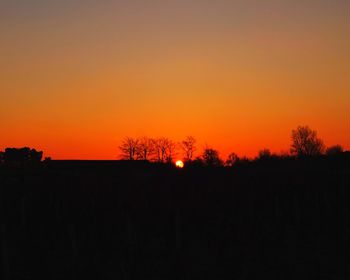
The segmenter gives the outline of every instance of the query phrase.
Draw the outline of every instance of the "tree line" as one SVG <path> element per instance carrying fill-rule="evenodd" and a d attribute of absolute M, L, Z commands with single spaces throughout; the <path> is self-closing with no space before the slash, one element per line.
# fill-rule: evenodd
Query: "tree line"
<path fill-rule="evenodd" d="M 183 161 L 189 163 L 196 163 L 213 166 L 232 166 L 236 164 L 251 161 L 246 157 L 241 158 L 235 153 L 230 153 L 226 160 L 222 159 L 218 150 L 208 146 L 205 147 L 201 153 L 196 156 L 197 148 L 197 140 L 192 136 L 188 136 L 180 142 L 175 142 L 170 139 L 165 137 L 159 138 L 155 138 L 143 137 L 139 138 L 127 137 L 123 139 L 119 148 L 120 154 L 120 158 L 124 160 L 141 160 L 165 163 L 171 163 L 177 157 L 182 157 Z M 344 149 L 341 145 L 337 145 L 326 147 L 322 139 L 318 137 L 317 131 L 313 130 L 308 126 L 299 126 L 291 131 L 291 144 L 289 153 L 281 155 L 274 154 L 268 149 L 260 150 L 255 160 L 265 160 L 273 158 L 291 157 L 300 158 L 323 156 L 321 155 L 334 156 L 343 153 Z"/>
<path fill-rule="evenodd" d="M 119 147 L 120 155 L 120 159 L 132 161 L 137 160 L 165 163 L 172 163 L 176 158 L 180 158 L 186 163 L 195 163 L 212 166 L 232 166 L 238 163 L 243 163 L 252 161 L 246 157 L 241 158 L 235 153 L 230 153 L 226 160 L 222 159 L 218 150 L 211 147 L 207 146 L 197 155 L 197 140 L 192 136 L 187 136 L 184 140 L 177 142 L 165 137 L 157 138 L 142 137 L 140 138 L 127 137 L 123 139 Z M 316 131 L 307 126 L 299 126 L 291 131 L 291 143 L 290 152 L 282 155 L 273 154 L 269 149 L 264 149 L 259 152 L 255 160 L 265 160 L 275 158 L 293 157 L 297 158 L 314 157 L 323 155 L 332 156 L 338 155 L 344 152 L 342 145 L 337 145 L 326 147 L 322 139 L 319 138 Z M 15 165 L 26 165 L 35 164 L 42 161 L 43 156 L 43 152 L 26 147 L 22 148 L 6 148 L 4 152 L 0 151 L 0 164 Z M 51 158 L 45 158 L 45 162 L 51 160 Z"/>
<path fill-rule="evenodd" d="M 136 138 L 128 137 L 124 138 L 120 146 L 119 145 L 120 155 L 121 159 L 130 160 L 146 160 L 166 163 L 167 162 L 172 162 L 181 149 L 184 161 L 192 161 L 196 150 L 196 140 L 193 136 L 188 136 L 187 138 L 179 143 L 177 143 L 168 138 L 164 137 L 158 138 L 150 138 L 146 137 Z"/>

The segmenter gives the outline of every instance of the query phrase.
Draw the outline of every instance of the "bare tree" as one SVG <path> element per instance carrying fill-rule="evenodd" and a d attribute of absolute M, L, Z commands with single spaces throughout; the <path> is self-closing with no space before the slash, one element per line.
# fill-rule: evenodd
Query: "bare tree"
<path fill-rule="evenodd" d="M 162 138 L 155 138 L 157 139 L 153 139 L 154 151 L 155 160 L 159 162 L 163 161 L 162 160 L 162 152 L 165 150 L 161 148 L 163 147 L 163 142 Z"/>
<path fill-rule="evenodd" d="M 137 147 L 137 158 L 143 160 L 149 160 L 154 151 L 154 143 L 153 139 L 146 137 L 142 137 L 139 141 Z"/>
<path fill-rule="evenodd" d="M 121 157 L 124 159 L 130 160 L 134 160 L 136 159 L 139 141 L 139 140 L 134 138 L 128 137 L 127 137 L 123 139 L 122 143 L 119 147 L 119 149 L 121 153 Z"/>
<path fill-rule="evenodd" d="M 331 156 L 333 156 L 338 155 L 343 153 L 344 151 L 343 147 L 340 145 L 333 145 L 335 146 L 328 147 L 326 150 L 326 155 Z"/>
<path fill-rule="evenodd" d="M 169 140 L 168 138 L 162 137 L 163 138 L 158 138 L 153 140 L 155 151 L 155 157 L 156 161 L 161 162 L 165 162 L 167 157 L 168 144 Z"/>
<path fill-rule="evenodd" d="M 192 161 L 194 154 L 196 150 L 196 145 L 195 147 L 196 141 L 196 139 L 195 138 L 191 136 L 187 136 L 185 140 L 183 140 L 180 144 L 182 151 L 183 149 L 184 157 L 185 161 Z"/>
<path fill-rule="evenodd" d="M 166 158 L 166 162 L 172 162 L 174 158 L 177 154 L 177 144 L 171 140 L 168 140 L 167 143 L 167 149 Z"/>
<path fill-rule="evenodd" d="M 317 137 L 317 132 L 311 129 L 307 126 L 299 126 L 297 129 L 293 130 L 291 136 L 292 140 L 291 149 L 291 153 L 300 157 L 311 156 L 321 155 L 324 151 L 325 147 L 322 140 Z"/>
<path fill-rule="evenodd" d="M 177 147 L 176 143 L 169 139 L 165 137 L 161 137 L 163 138 L 158 138 L 153 140 L 154 150 L 154 156 L 156 161 L 161 162 L 171 162 L 174 158 L 177 153 Z"/>

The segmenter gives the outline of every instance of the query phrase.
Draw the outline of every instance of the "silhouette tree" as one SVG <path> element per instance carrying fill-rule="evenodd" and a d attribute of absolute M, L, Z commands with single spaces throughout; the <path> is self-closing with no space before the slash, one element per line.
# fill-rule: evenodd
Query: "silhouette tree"
<path fill-rule="evenodd" d="M 322 140 L 317 137 L 317 132 L 311 129 L 307 126 L 299 126 L 297 129 L 293 130 L 291 136 L 292 140 L 291 149 L 291 153 L 299 157 L 304 157 L 321 155 L 324 151 L 325 148 Z"/>
<path fill-rule="evenodd" d="M 128 137 L 127 137 L 123 139 L 122 143 L 119 147 L 119 151 L 120 149 L 122 159 L 131 160 L 135 160 L 135 159 L 137 155 L 139 140 L 134 138 Z"/>
<path fill-rule="evenodd" d="M 264 150 L 260 150 L 258 156 L 258 160 L 266 160 L 271 158 L 272 156 L 271 151 L 268 149 L 262 149 Z"/>
<path fill-rule="evenodd" d="M 196 140 L 195 138 L 191 136 L 187 136 L 185 140 L 183 140 L 180 144 L 180 146 L 183 151 L 184 155 L 184 160 L 187 161 L 192 161 L 194 154 L 196 150 L 195 143 L 196 145 Z"/>
<path fill-rule="evenodd" d="M 239 160 L 239 158 L 237 154 L 233 153 L 229 154 L 229 155 L 225 163 L 227 167 L 228 166 L 231 167 L 235 165 Z"/>
<path fill-rule="evenodd" d="M 165 162 L 169 160 L 169 157 L 171 157 L 170 152 L 173 148 L 172 145 L 172 141 L 167 138 L 163 137 L 162 138 L 158 138 L 153 140 L 154 144 L 156 161 L 161 162 Z"/>
<path fill-rule="evenodd" d="M 167 162 L 171 163 L 176 155 L 177 153 L 177 147 L 176 143 L 171 140 L 168 140 L 167 144 L 167 148 L 166 161 Z"/>
<path fill-rule="evenodd" d="M 3 154 L 3 160 L 5 164 L 13 164 L 20 165 L 24 164 L 24 165 L 28 164 L 32 164 L 41 162 L 43 154 L 43 152 L 41 151 L 36 151 L 35 149 L 31 149 L 27 147 L 23 147 L 25 148 L 6 148 L 4 153 Z"/>
<path fill-rule="evenodd" d="M 164 138 L 156 138 L 158 139 L 153 139 L 154 146 L 155 160 L 159 162 L 162 162 L 165 156 L 166 151 L 165 140 Z"/>
<path fill-rule="evenodd" d="M 219 152 L 217 150 L 207 147 L 206 149 L 205 147 L 202 157 L 203 161 L 205 165 L 210 166 L 221 166 L 223 163 L 219 156 Z"/>
<path fill-rule="evenodd" d="M 326 149 L 326 155 L 331 156 L 333 156 L 338 155 L 343 153 L 344 151 L 343 147 L 340 145 L 333 145 L 335 146 L 331 146 Z"/>
<path fill-rule="evenodd" d="M 146 137 L 142 137 L 139 141 L 137 147 L 137 158 L 143 160 L 149 160 L 151 156 L 154 152 L 154 140 L 150 138 Z"/>
<path fill-rule="evenodd" d="M 4 159 L 4 152 L 0 151 L 0 164 L 2 164 Z"/>
<path fill-rule="evenodd" d="M 52 160 L 52 158 L 50 157 L 45 157 L 44 161 L 47 162 L 53 161 Z"/>

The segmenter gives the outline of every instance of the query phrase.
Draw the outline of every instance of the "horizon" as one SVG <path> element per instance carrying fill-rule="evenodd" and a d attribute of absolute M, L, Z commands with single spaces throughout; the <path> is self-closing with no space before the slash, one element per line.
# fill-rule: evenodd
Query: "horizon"
<path fill-rule="evenodd" d="M 313 1 L 309 0 L 229 1 L 170 0 L 145 2 L 140 0 L 101 2 L 79 0 L 75 1 L 18 1 L 4 0 L 0 5 L 0 45 L 4 55 L 1 60 L 0 77 L 0 126 L 2 131 L 0 150 L 10 147 L 31 147 L 44 151 L 45 155 L 57 160 L 117 160 L 119 155 L 118 147 L 125 136 L 168 137 L 177 142 L 192 134 L 197 140 L 198 154 L 207 145 L 219 151 L 222 158 L 226 158 L 231 152 L 252 158 L 261 150 L 267 148 L 273 153 L 290 152 L 291 131 L 299 125 L 309 125 L 328 146 L 339 144 L 350 151 L 350 119 L 347 112 L 350 107 L 350 84 L 347 79 L 350 57 L 350 2 L 341 0 L 329 1 L 325 0 Z"/>
<path fill-rule="evenodd" d="M 324 141 L 317 135 L 317 131 L 311 129 L 307 126 L 299 126 L 292 131 L 293 139 L 290 144 L 289 150 L 286 150 L 278 152 L 272 151 L 268 148 L 259 149 L 258 153 L 252 156 L 240 155 L 234 152 L 224 155 L 218 150 L 213 147 L 206 144 L 198 147 L 196 138 L 192 136 L 185 137 L 182 142 L 173 140 L 165 137 L 161 138 L 137 137 L 138 138 L 125 137 L 118 147 L 119 153 L 116 158 L 98 159 L 88 158 L 84 159 L 80 158 L 53 158 L 44 151 L 40 151 L 33 147 L 24 146 L 22 147 L 7 147 L 2 150 L 0 148 L 0 154 L 9 149 L 19 150 L 22 149 L 27 149 L 40 152 L 42 155 L 42 160 L 67 161 L 142 161 L 158 163 L 169 163 L 169 161 L 175 165 L 179 162 L 183 163 L 187 161 L 194 161 L 198 160 L 203 161 L 205 156 L 206 151 L 211 150 L 216 152 L 219 160 L 222 160 L 222 164 L 225 165 L 225 160 L 229 160 L 232 155 L 240 159 L 252 161 L 259 160 L 262 154 L 269 157 L 297 157 L 302 155 L 302 153 L 309 153 L 305 149 L 310 149 L 306 146 L 311 145 L 316 148 L 316 152 L 311 154 L 303 154 L 308 157 L 319 156 L 332 156 L 341 153 L 349 153 L 350 150 L 344 149 L 344 145 L 338 144 L 329 146 L 325 145 Z M 170 159 L 157 157 L 157 148 L 160 153 L 162 146 L 165 150 L 165 157 L 170 156 Z M 309 129 L 309 134 L 306 138 L 302 138 L 302 129 Z M 184 148 L 184 141 L 189 141 L 188 139 L 194 143 Z M 191 151 L 192 159 L 186 159 L 187 151 Z M 133 148 L 135 154 L 133 159 L 129 159 L 130 153 Z M 297 130 L 300 138 L 296 141 L 295 134 Z M 148 157 L 144 158 L 143 152 L 146 151 Z M 315 133 L 315 138 L 313 138 L 312 133 Z M 295 150 L 296 145 L 299 147 Z M 159 142 L 164 140 L 167 142 Z"/>

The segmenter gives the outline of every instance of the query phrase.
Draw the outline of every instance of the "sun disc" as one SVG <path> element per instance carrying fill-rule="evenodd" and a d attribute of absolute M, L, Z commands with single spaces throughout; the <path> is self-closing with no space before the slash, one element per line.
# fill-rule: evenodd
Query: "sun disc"
<path fill-rule="evenodd" d="M 183 168 L 184 166 L 184 165 L 183 161 L 179 160 L 178 161 L 177 160 L 175 164 L 177 168 Z"/>

